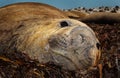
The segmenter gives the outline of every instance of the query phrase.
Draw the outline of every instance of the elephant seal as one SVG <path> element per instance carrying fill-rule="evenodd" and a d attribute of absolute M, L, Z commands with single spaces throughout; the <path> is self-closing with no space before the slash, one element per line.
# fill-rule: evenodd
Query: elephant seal
<path fill-rule="evenodd" d="M 17 51 L 25 54 L 32 59 L 39 61 L 39 63 L 45 63 L 52 62 L 57 65 L 60 65 L 63 69 L 70 70 L 85 70 L 95 65 L 99 59 L 100 55 L 99 42 L 94 33 L 92 29 L 90 28 L 85 24 L 81 22 L 76 20 L 70 19 L 64 15 L 61 11 L 53 7 L 46 4 L 38 3 L 33 3 L 30 2 L 26 3 L 20 3 L 9 5 L 10 6 L 1 7 L 0 12 L 0 50 L 0 55 L 1 57 L 3 52 L 8 52 L 11 50 L 16 52 Z"/>

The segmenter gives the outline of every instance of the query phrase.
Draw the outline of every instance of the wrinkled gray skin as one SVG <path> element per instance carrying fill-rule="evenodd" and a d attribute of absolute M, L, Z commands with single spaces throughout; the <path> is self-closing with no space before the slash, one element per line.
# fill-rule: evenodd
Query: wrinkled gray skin
<path fill-rule="evenodd" d="M 52 62 L 58 65 L 62 66 L 63 69 L 72 70 L 85 70 L 97 64 L 98 59 L 99 61 L 100 53 L 98 44 L 99 42 L 94 33 L 91 28 L 90 28 L 85 24 L 81 22 L 76 20 L 70 19 L 65 16 L 57 9 L 53 7 L 47 5 L 36 3 L 22 3 L 20 4 L 11 5 L 1 8 L 0 11 L 0 31 L 1 31 L 0 35 L 1 35 L 0 39 L 0 43 L 2 46 L 0 45 L 0 48 L 4 46 L 4 44 L 8 46 L 10 50 L 14 50 L 14 49 L 27 55 L 32 59 L 38 60 L 41 64 L 42 63 Z M 0 50 L 1 52 L 4 50 Z"/>

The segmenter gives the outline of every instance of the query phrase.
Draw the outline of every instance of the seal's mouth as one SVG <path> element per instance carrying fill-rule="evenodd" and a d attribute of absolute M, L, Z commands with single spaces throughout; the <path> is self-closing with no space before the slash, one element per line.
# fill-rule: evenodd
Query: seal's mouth
<path fill-rule="evenodd" d="M 66 58 L 64 62 L 61 62 L 62 61 L 64 61 L 59 59 L 61 58 L 56 58 L 56 60 L 59 60 L 59 65 L 60 63 L 60 62 L 63 63 L 60 65 L 65 65 L 66 69 L 67 68 L 71 70 L 78 69 L 87 69 L 92 66 L 95 66 L 96 65 L 99 58 L 99 51 L 97 47 L 96 48 L 96 44 L 98 41 L 97 42 L 96 37 L 94 37 L 93 33 L 87 29 L 83 27 L 84 28 L 80 27 L 75 27 L 69 30 L 69 34 L 68 31 L 66 32 L 61 33 L 63 34 L 57 34 L 53 36 L 49 39 L 49 45 L 53 53 L 54 52 L 56 54 L 62 55 L 60 56 Z M 69 68 L 69 65 L 71 65 L 72 62 L 74 66 L 72 67 L 74 68 Z M 67 61 L 69 61 L 68 60 L 70 61 L 67 63 L 71 63 L 66 65 L 66 62 L 65 64 L 65 62 Z"/>

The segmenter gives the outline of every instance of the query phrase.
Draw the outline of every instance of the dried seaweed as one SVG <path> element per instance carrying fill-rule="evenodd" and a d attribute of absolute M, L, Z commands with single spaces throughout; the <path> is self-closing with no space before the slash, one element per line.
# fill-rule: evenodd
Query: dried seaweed
<path fill-rule="evenodd" d="M 103 73 L 102 71 L 103 75 L 103 78 L 120 78 L 119 73 L 120 75 L 120 23 L 108 24 L 102 24 L 88 23 L 88 24 L 95 32 L 101 44 L 101 48 L 102 52 L 101 62 L 103 66 L 103 71 L 102 69 Z"/>

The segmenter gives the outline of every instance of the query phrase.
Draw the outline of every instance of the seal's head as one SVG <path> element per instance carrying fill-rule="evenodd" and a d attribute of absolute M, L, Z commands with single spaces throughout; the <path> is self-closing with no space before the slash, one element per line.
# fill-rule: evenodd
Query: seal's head
<path fill-rule="evenodd" d="M 100 55 L 99 48 L 99 42 L 96 37 L 94 33 L 91 28 L 90 28 L 85 24 L 79 21 L 71 19 L 55 19 L 53 20 L 45 21 L 40 23 L 40 25 L 30 27 L 26 29 L 25 28 L 19 29 L 20 30 L 16 32 L 20 34 L 20 35 L 17 40 L 17 47 L 19 51 L 20 49 L 22 53 L 23 52 L 27 53 L 30 57 L 34 59 L 38 59 L 41 63 L 53 62 L 56 64 L 61 66 L 65 69 L 73 70 L 80 69 L 87 69 L 90 67 L 95 65 L 98 60 Z"/>
<path fill-rule="evenodd" d="M 72 70 L 77 69 L 86 69 L 92 66 L 96 65 L 97 62 L 100 56 L 100 46 L 99 42 L 96 37 L 93 31 L 85 24 L 75 20 L 68 19 L 65 19 L 61 20 L 57 20 L 57 26 L 61 27 L 60 28 L 60 29 L 54 32 L 55 33 L 50 36 L 52 37 L 49 37 L 49 41 L 48 42 L 50 50 L 51 50 L 54 62 L 57 63 L 61 65 L 63 65 L 64 68 Z"/>

